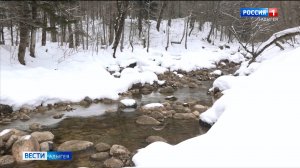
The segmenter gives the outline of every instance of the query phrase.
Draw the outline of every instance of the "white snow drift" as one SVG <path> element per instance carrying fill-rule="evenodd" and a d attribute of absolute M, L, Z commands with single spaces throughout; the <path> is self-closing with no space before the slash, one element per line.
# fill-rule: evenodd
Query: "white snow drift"
<path fill-rule="evenodd" d="M 205 121 L 211 123 L 215 123 L 212 127 L 206 134 L 187 140 L 176 145 L 171 145 L 161 142 L 155 142 L 140 150 L 133 158 L 134 163 L 139 167 L 300 167 L 300 137 L 299 133 L 300 123 L 299 99 L 300 91 L 300 80 L 299 76 L 300 68 L 299 64 L 300 60 L 300 47 L 291 51 L 285 51 L 280 53 L 275 49 L 262 57 L 267 59 L 260 63 L 252 74 L 248 76 L 228 76 L 220 77 L 213 85 L 222 88 L 224 95 L 208 110 L 201 114 L 200 118 Z M 243 66 L 242 69 L 247 70 Z"/>

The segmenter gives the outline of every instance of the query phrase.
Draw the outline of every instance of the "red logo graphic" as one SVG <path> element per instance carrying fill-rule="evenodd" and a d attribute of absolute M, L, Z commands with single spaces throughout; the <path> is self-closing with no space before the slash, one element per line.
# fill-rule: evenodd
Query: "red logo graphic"
<path fill-rule="evenodd" d="M 268 17 L 278 17 L 278 8 L 269 8 L 268 11 Z"/>

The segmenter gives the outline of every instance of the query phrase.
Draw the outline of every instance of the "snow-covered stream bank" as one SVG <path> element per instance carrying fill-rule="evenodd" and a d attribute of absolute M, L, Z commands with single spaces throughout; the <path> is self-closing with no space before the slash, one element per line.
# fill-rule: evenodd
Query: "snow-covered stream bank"
<path fill-rule="evenodd" d="M 300 162 L 299 158 L 300 154 L 300 137 L 299 133 L 300 123 L 300 114 L 298 109 L 299 103 L 300 85 L 299 72 L 300 72 L 299 59 L 300 47 L 281 51 L 274 49 L 267 51 L 257 60 L 262 63 L 254 63 L 246 69 L 247 62 L 245 62 L 237 72 L 242 76 L 222 76 L 214 82 L 214 87 L 218 87 L 223 90 L 223 96 L 209 109 L 205 112 L 201 114 L 200 119 L 210 123 L 215 123 L 209 131 L 205 134 L 182 142 L 176 145 L 171 145 L 161 142 L 156 142 L 151 144 L 145 148 L 139 150 L 133 158 L 134 163 L 139 167 L 300 167 Z M 248 76 L 243 76 L 243 74 L 251 74 Z"/>

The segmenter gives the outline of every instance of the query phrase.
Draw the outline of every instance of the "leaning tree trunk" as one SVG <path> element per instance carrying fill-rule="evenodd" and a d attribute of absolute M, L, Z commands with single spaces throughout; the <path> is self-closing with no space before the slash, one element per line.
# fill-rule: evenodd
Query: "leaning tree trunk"
<path fill-rule="evenodd" d="M 128 1 L 124 1 L 118 2 L 117 0 L 118 14 L 115 27 L 115 31 L 116 33 L 112 49 L 114 50 L 113 54 L 113 58 L 117 58 L 115 56 L 116 50 L 120 40 L 122 31 L 124 26 L 125 19 L 127 12 L 129 3 Z M 118 4 L 119 3 L 121 4 Z M 121 6 L 118 6 L 119 5 Z"/>
<path fill-rule="evenodd" d="M 156 27 L 157 31 L 159 31 L 162 18 L 163 13 L 166 7 L 166 3 L 167 4 L 164 0 L 162 3 L 162 5 L 158 18 Z"/>
<path fill-rule="evenodd" d="M 26 65 L 25 60 L 26 47 L 28 42 L 28 38 L 30 26 L 27 23 L 27 22 L 30 18 L 30 10 L 28 4 L 25 2 L 20 2 L 20 6 L 19 4 L 20 9 L 24 9 L 22 10 L 21 11 L 21 17 L 24 18 L 20 21 L 19 25 L 20 29 L 20 39 L 18 55 L 18 59 L 21 65 Z"/>
<path fill-rule="evenodd" d="M 36 29 L 33 25 L 31 28 L 31 34 L 30 49 L 30 55 L 31 57 L 35 57 L 35 53 L 36 39 Z M 36 1 L 32 1 L 32 19 L 34 22 L 37 18 L 37 6 Z"/>

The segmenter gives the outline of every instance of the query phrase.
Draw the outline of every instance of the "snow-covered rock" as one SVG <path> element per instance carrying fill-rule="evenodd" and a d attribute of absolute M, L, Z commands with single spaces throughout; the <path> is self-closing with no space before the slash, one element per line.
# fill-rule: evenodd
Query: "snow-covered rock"
<path fill-rule="evenodd" d="M 124 99 L 120 101 L 121 105 L 120 107 L 123 108 L 134 108 L 138 105 L 137 104 L 136 100 L 132 99 Z"/>
<path fill-rule="evenodd" d="M 156 108 L 163 107 L 163 104 L 159 103 L 149 103 L 151 104 L 147 104 L 142 107 L 146 109 Z"/>

